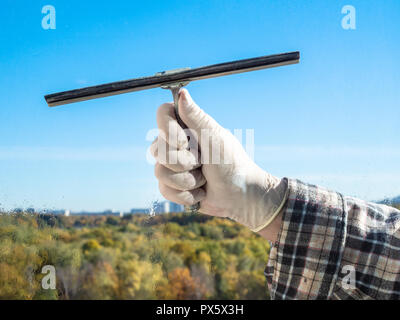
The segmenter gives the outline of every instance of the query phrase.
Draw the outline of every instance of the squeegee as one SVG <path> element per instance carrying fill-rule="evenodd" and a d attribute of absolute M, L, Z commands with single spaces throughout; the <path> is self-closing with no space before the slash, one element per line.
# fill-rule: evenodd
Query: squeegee
<path fill-rule="evenodd" d="M 167 71 L 159 72 L 152 76 L 137 78 L 82 88 L 50 94 L 45 96 L 46 103 L 51 107 L 77 102 L 104 97 L 159 87 L 171 90 L 173 96 L 176 116 L 179 123 L 184 129 L 187 128 L 180 118 L 178 112 L 178 93 L 180 88 L 193 81 L 247 72 L 298 63 L 300 59 L 300 54 L 297 50 L 296 52 L 283 53 L 227 62 L 195 68 L 184 68 Z M 199 208 L 199 204 L 191 207 L 191 211 Z"/>

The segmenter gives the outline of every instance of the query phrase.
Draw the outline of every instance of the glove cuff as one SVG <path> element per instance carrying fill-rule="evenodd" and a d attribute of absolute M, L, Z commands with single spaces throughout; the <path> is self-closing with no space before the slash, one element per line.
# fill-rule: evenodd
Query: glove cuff
<path fill-rule="evenodd" d="M 254 228 L 250 228 L 254 232 L 258 232 L 265 228 L 272 223 L 272 222 L 279 214 L 282 210 L 285 204 L 289 194 L 288 182 L 287 178 L 283 178 L 275 187 L 268 191 L 266 196 L 267 204 L 265 208 L 265 212 L 266 218 L 265 222 Z"/>

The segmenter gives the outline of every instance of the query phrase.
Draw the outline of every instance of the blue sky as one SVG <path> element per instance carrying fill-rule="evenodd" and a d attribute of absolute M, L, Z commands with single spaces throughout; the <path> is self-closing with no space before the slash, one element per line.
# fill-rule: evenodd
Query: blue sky
<path fill-rule="evenodd" d="M 146 161 L 147 132 L 156 126 L 155 113 L 158 106 L 171 98 L 169 92 L 156 89 L 122 95 L 49 109 L 42 97 L 46 94 L 96 84 L 154 74 L 159 71 L 183 67 L 194 67 L 238 59 L 297 50 L 301 51 L 301 63 L 297 65 L 195 82 L 187 86 L 197 103 L 227 128 L 255 129 L 255 161 L 263 168 L 278 176 L 288 176 L 323 185 L 350 195 L 372 200 L 400 194 L 400 92 L 399 88 L 400 78 L 400 2 L 396 0 L 376 1 L 357 0 L 341 1 L 235 1 L 229 0 L 207 1 L 48 1 L 2 1 L 0 13 L 0 175 L 0 208 L 24 207 L 99 210 L 107 209 L 126 210 L 132 207 L 143 207 L 160 198 L 152 166 Z M 348 3 L 356 8 L 356 30 L 343 30 L 341 8 Z M 41 25 L 43 5 L 53 5 L 56 10 L 56 30 L 44 30 Z"/>

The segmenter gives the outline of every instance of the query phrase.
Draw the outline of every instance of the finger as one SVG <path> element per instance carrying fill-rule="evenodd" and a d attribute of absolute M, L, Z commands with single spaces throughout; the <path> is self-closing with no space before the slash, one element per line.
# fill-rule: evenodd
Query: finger
<path fill-rule="evenodd" d="M 159 181 L 168 186 L 174 189 L 183 191 L 192 190 L 196 189 L 202 186 L 206 183 L 206 180 L 199 168 L 194 170 L 183 172 L 178 173 L 171 170 L 164 166 L 159 163 L 156 163 L 155 168 L 155 175 Z"/>
<path fill-rule="evenodd" d="M 150 149 L 150 154 L 155 158 L 156 158 L 156 154 L 158 147 L 158 137 L 156 138 L 155 139 L 150 146 L 149 151 Z"/>
<path fill-rule="evenodd" d="M 206 113 L 194 102 L 189 93 L 186 89 L 181 89 L 179 93 L 179 114 L 183 121 L 189 128 L 194 129 L 200 138 L 201 130 L 205 129 L 208 130 L 215 130 L 221 127 L 211 116 Z"/>
<path fill-rule="evenodd" d="M 202 188 L 198 188 L 194 190 L 186 191 L 182 191 L 174 189 L 166 185 L 161 182 L 159 182 L 159 188 L 160 192 L 163 196 L 165 198 L 173 202 L 184 205 L 193 205 L 199 202 L 205 198 L 205 192 Z"/>
<path fill-rule="evenodd" d="M 163 132 L 162 137 L 168 143 L 175 148 L 180 149 L 184 149 L 188 146 L 188 141 L 187 136 L 183 128 L 181 128 L 177 121 L 175 113 L 175 108 L 173 103 L 165 103 L 158 108 L 157 113 L 157 125 L 161 132 Z"/>
<path fill-rule="evenodd" d="M 201 166 L 200 162 L 200 158 L 199 151 L 196 149 L 185 150 L 187 149 L 179 150 L 175 149 L 165 143 L 162 139 L 158 139 L 151 147 L 150 151 L 155 159 L 161 164 L 165 166 L 171 170 L 175 172 L 180 172 L 189 171 L 197 168 Z"/>

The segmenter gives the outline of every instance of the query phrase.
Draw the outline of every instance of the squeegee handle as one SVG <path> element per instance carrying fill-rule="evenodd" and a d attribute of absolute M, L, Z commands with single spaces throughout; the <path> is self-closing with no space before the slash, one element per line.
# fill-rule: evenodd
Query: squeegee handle
<path fill-rule="evenodd" d="M 177 119 L 178 124 L 184 129 L 186 129 L 188 128 L 184 122 L 182 120 L 179 115 L 178 103 L 179 99 L 179 91 L 181 87 L 182 86 L 178 86 L 170 89 L 172 93 L 174 101 L 175 115 Z"/>
<path fill-rule="evenodd" d="M 179 91 L 182 86 L 178 85 L 170 88 L 171 91 L 173 96 L 174 102 L 175 113 L 178 124 L 184 129 L 188 128 L 184 122 L 182 120 L 179 115 L 178 105 L 179 97 Z M 185 212 L 192 213 L 197 213 L 197 212 L 200 208 L 200 202 L 190 206 L 185 206 Z M 190 139 L 189 135 L 188 137 L 188 141 Z"/>

